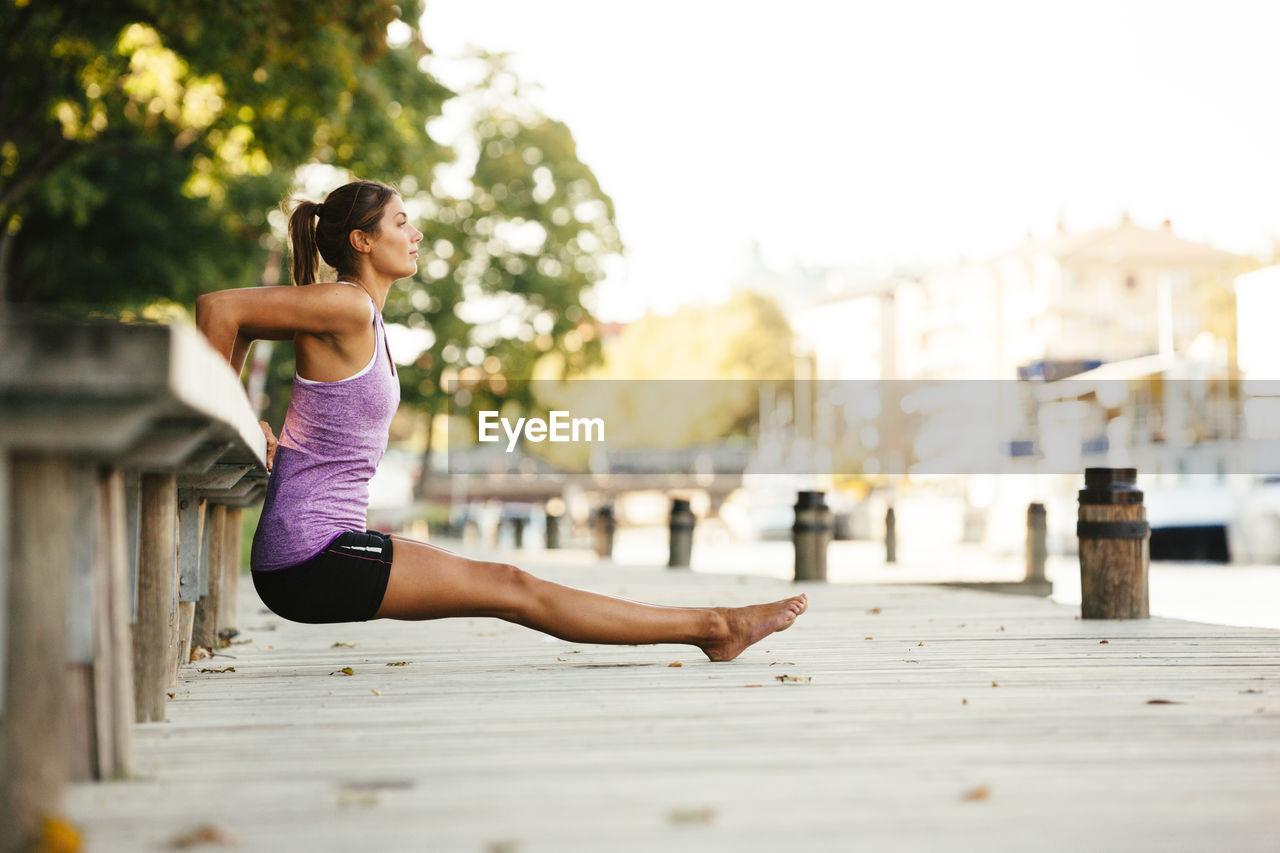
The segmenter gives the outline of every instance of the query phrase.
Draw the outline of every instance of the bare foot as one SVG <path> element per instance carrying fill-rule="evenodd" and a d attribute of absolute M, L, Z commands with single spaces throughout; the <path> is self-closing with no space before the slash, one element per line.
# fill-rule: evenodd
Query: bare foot
<path fill-rule="evenodd" d="M 786 629 L 807 609 L 807 595 L 802 594 L 792 598 L 771 603 L 734 608 L 712 608 L 723 620 L 723 625 L 714 638 L 699 645 L 711 661 L 728 661 L 734 659 L 745 649 L 772 633 Z"/>

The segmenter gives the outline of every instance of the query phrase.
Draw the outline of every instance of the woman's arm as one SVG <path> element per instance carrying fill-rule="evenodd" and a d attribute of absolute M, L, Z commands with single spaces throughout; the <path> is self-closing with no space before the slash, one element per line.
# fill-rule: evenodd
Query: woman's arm
<path fill-rule="evenodd" d="M 355 332 L 368 325 L 369 301 L 363 290 L 345 285 L 329 284 L 315 284 L 307 286 L 250 287 L 203 294 L 196 299 L 196 319 L 198 328 L 238 374 L 242 370 L 249 347 L 254 340 L 291 340 L 296 332 L 319 334 L 342 334 Z"/>

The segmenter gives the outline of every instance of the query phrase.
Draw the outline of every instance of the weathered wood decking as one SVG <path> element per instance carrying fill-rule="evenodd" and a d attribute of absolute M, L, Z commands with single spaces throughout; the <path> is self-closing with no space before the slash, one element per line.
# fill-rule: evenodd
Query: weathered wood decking
<path fill-rule="evenodd" d="M 711 664 L 685 646 L 603 647 L 566 643 L 492 620 L 317 626 L 292 625 L 262 611 L 250 584 L 243 584 L 240 641 L 224 655 L 185 669 L 163 722 L 137 726 L 135 780 L 73 787 L 65 811 L 84 829 L 89 851 L 159 851 L 195 827 L 210 823 L 249 851 L 983 850 L 1275 850 L 1280 843 L 1280 631 L 1212 626 L 1177 621 L 1081 622 L 1077 610 L 1037 599 L 926 586 L 810 585 L 811 609 L 793 629 L 768 639 L 729 664 Z M 771 579 L 591 565 L 531 565 L 542 576 L 608 593 L 671 604 L 742 603 L 784 597 L 795 585 Z"/>

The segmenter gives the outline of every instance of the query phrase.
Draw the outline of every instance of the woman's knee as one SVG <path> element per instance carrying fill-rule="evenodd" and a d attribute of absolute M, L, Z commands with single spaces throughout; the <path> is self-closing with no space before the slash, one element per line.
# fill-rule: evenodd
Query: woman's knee
<path fill-rule="evenodd" d="M 491 563 L 489 570 L 504 593 L 506 598 L 510 603 L 512 614 L 518 618 L 526 617 L 540 608 L 544 592 L 545 583 L 533 575 L 512 564 L 502 563 Z"/>

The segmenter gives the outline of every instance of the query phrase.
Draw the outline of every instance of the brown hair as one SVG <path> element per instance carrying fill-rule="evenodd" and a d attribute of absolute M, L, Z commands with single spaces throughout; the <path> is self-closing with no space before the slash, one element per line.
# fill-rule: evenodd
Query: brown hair
<path fill-rule="evenodd" d="M 356 254 L 349 240 L 350 232 L 357 229 L 376 235 L 383 209 L 397 192 L 394 188 L 379 182 L 362 180 L 349 183 L 330 192 L 322 204 L 304 200 L 299 202 L 291 213 L 288 226 L 292 256 L 292 278 L 295 285 L 309 285 L 317 280 L 319 257 L 336 270 L 339 276 L 350 275 L 356 271 Z"/>

